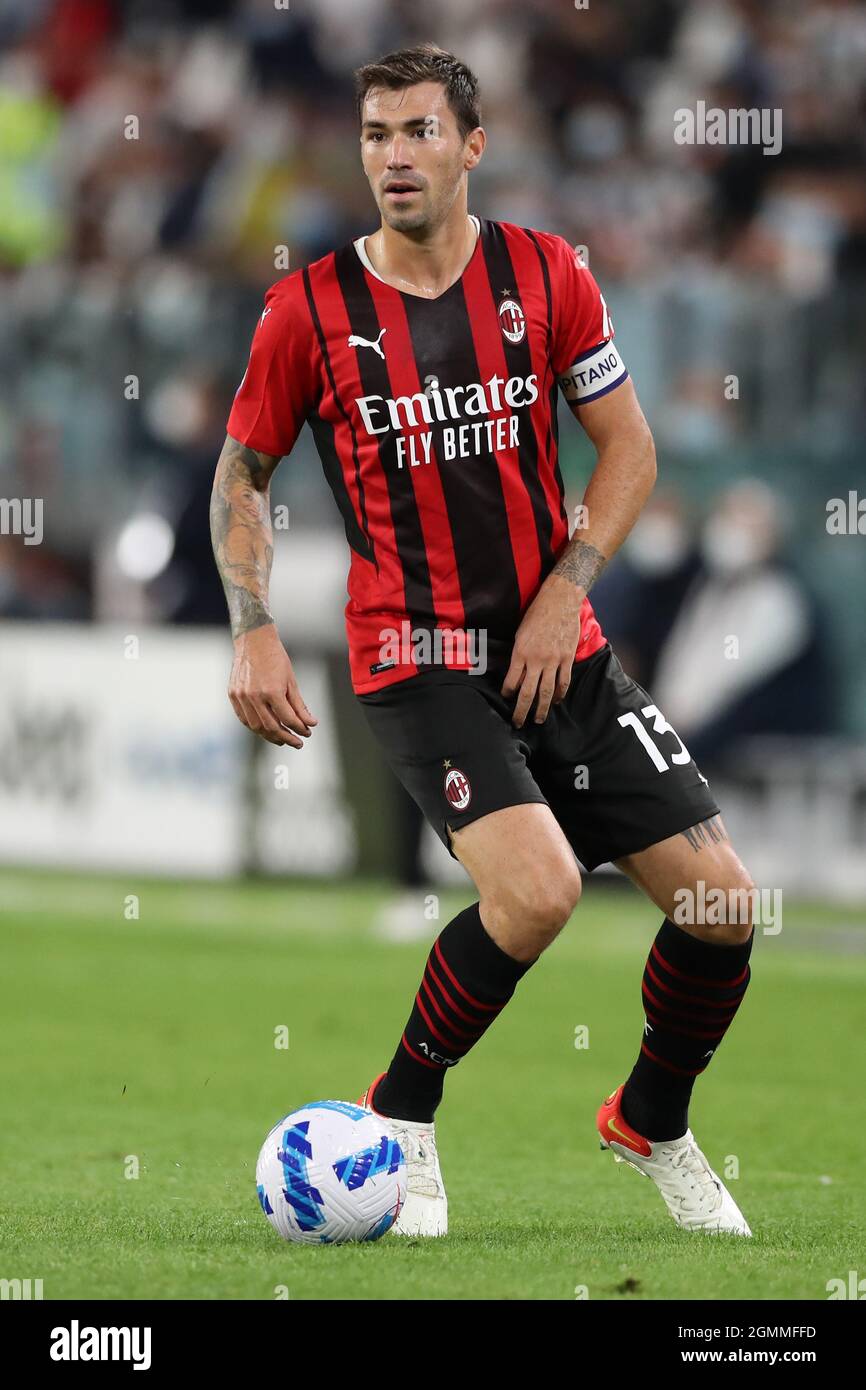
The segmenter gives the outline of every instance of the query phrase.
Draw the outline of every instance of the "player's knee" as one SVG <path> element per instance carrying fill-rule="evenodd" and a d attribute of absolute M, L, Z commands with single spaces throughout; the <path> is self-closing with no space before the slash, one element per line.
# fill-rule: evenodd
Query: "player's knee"
<path fill-rule="evenodd" d="M 485 905 L 485 909 L 502 928 L 520 941 L 528 952 L 538 954 L 554 939 L 567 922 L 580 898 L 581 880 L 578 866 L 574 863 L 539 864 L 531 874 L 523 874 L 511 884 L 501 886 Z"/>
<path fill-rule="evenodd" d="M 558 867 L 550 876 L 536 882 L 527 905 L 528 916 L 540 932 L 550 933 L 551 939 L 566 925 L 581 896 L 582 885 L 579 871 L 576 864 Z"/>
<path fill-rule="evenodd" d="M 739 866 L 728 889 L 728 900 L 730 905 L 728 925 L 728 939 L 731 944 L 745 943 L 750 938 L 755 918 L 755 906 L 758 890 L 750 875 L 743 866 Z"/>
<path fill-rule="evenodd" d="M 706 938 L 728 945 L 743 944 L 750 938 L 755 917 L 755 905 L 759 891 L 751 877 L 741 864 L 736 863 L 716 883 L 705 885 L 706 900 L 713 905 L 712 913 L 707 912 L 707 919 L 699 933 Z M 719 907 L 720 899 L 724 904 L 724 908 Z"/>

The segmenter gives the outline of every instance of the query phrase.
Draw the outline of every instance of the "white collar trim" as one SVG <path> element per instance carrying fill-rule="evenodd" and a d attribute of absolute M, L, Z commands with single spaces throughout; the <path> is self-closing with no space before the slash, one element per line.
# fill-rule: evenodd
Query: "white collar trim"
<path fill-rule="evenodd" d="M 353 244 L 358 256 L 365 268 L 372 275 L 383 283 L 388 283 L 383 278 L 374 268 L 367 254 L 365 244 L 367 235 L 363 235 L 355 240 Z M 481 233 L 480 220 L 476 215 L 470 214 L 470 218 L 474 223 L 476 227 L 478 238 Z"/>

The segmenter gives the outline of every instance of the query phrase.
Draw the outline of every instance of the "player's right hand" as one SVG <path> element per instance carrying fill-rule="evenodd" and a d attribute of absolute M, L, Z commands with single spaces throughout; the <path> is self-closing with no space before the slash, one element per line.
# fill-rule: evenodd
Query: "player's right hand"
<path fill-rule="evenodd" d="M 308 709 L 300 693 L 291 662 L 273 624 L 268 624 L 237 636 L 234 644 L 235 652 L 228 692 L 231 703 L 239 720 L 250 730 L 275 745 L 301 748 L 318 721 Z"/>

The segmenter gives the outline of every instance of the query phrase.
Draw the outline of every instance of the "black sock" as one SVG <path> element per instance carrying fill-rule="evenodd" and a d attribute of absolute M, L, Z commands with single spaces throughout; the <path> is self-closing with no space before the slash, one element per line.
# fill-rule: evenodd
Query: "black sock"
<path fill-rule="evenodd" d="M 688 1129 L 688 1109 L 695 1078 L 706 1068 L 728 1029 L 748 987 L 754 930 L 744 944 L 720 944 L 700 939 L 665 919 L 650 951 L 643 976 L 642 993 L 646 1022 L 640 1053 L 622 1094 L 622 1115 L 637 1132 L 652 1141 L 680 1138 Z"/>
<path fill-rule="evenodd" d="M 501 949 L 484 928 L 477 903 L 455 917 L 438 936 L 430 952 L 412 1012 L 388 1070 L 369 1099 L 375 1110 L 387 1116 L 430 1123 L 442 1096 L 446 1071 L 468 1052 L 497 1017 L 514 992 L 518 981 L 534 962 L 518 962 Z"/>

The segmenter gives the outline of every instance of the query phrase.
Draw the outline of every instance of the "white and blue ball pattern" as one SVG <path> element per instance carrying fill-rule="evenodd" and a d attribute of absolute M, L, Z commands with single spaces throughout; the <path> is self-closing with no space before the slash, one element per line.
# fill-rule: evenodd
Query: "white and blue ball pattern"
<path fill-rule="evenodd" d="M 256 1181 L 259 1201 L 270 1224 L 286 1240 L 316 1244 L 379 1239 L 393 1226 L 406 1198 L 407 1174 L 404 1156 L 398 1143 L 390 1137 L 381 1119 L 370 1111 L 349 1102 L 326 1100 L 313 1102 L 287 1115 L 267 1135 L 257 1160 Z"/>

